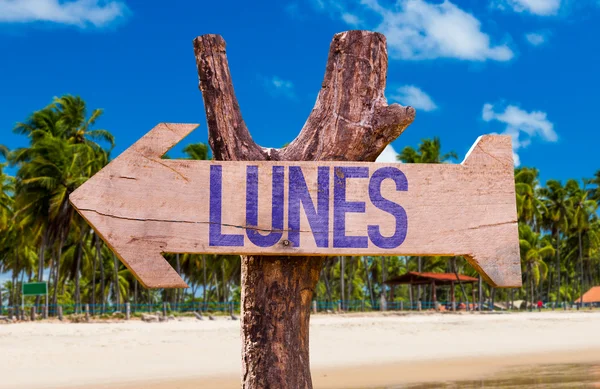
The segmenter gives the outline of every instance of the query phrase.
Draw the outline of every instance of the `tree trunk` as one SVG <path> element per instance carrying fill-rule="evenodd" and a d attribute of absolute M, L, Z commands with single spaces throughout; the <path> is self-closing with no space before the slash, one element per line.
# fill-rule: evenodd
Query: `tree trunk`
<path fill-rule="evenodd" d="M 352 290 L 354 277 L 355 263 L 355 258 L 353 257 L 349 257 L 348 256 L 349 260 L 348 266 L 349 264 L 348 280 L 347 285 L 348 283 L 346 298 L 348 302 L 347 301 L 346 309 L 348 309 L 348 305 L 352 300 Z"/>
<path fill-rule="evenodd" d="M 478 307 L 478 311 L 481 312 L 482 310 L 483 295 L 482 284 L 482 277 L 480 274 L 478 277 L 478 301 L 479 299 Z"/>
<path fill-rule="evenodd" d="M 116 307 L 116 310 L 118 310 L 118 304 L 119 306 L 121 300 L 120 299 L 119 281 L 118 270 L 118 262 L 115 254 L 113 252 L 114 277 L 113 288 Z"/>
<path fill-rule="evenodd" d="M 329 267 L 325 265 L 322 269 L 323 278 L 325 285 L 327 297 L 327 303 L 331 303 L 332 301 L 332 295 L 331 286 L 330 286 L 328 273 Z"/>
<path fill-rule="evenodd" d="M 560 231 L 558 228 L 556 231 L 556 265 L 555 263 L 556 270 L 556 274 L 557 292 L 556 299 L 559 303 L 560 305 L 561 301 L 560 291 L 561 283 L 561 275 L 560 254 Z"/>
<path fill-rule="evenodd" d="M 178 311 L 178 306 L 180 302 L 180 294 L 181 294 L 183 290 L 179 288 L 175 290 L 175 299 L 174 303 L 175 311 Z M 178 252 L 176 255 L 176 270 L 177 274 L 181 276 L 181 270 L 180 255 Z"/>
<path fill-rule="evenodd" d="M 453 270 L 458 281 L 460 289 L 466 301 L 466 311 L 470 311 L 469 305 L 469 301 L 468 296 L 464 288 L 464 284 L 460 281 L 458 270 L 456 263 L 456 257 L 452 258 Z"/>
<path fill-rule="evenodd" d="M 138 304 L 138 282 L 136 278 L 134 278 L 134 301 L 133 310 L 134 314 L 136 312 L 136 308 Z"/>
<path fill-rule="evenodd" d="M 369 290 L 372 310 L 375 306 L 375 300 L 374 296 L 372 283 L 371 278 L 369 274 L 370 273 L 368 265 L 368 263 L 365 256 L 362 256 L 363 260 L 365 269 L 366 278 L 367 282 L 367 286 Z"/>
<path fill-rule="evenodd" d="M 94 231 L 93 241 L 96 248 L 95 253 L 93 260 L 92 277 L 92 286 L 91 299 L 92 311 L 92 315 L 95 315 L 96 309 L 96 298 L 95 300 L 96 294 L 96 273 L 99 253 L 98 252 L 98 240 L 99 238 Z"/>
<path fill-rule="evenodd" d="M 206 260 L 206 255 L 202 253 L 202 257 L 203 277 L 203 306 L 204 310 L 206 310 L 207 298 L 207 294 L 206 290 L 207 286 L 207 281 Z"/>
<path fill-rule="evenodd" d="M 417 296 L 416 300 L 419 301 L 423 300 L 422 299 L 422 292 L 421 285 L 417 285 Z M 422 258 L 420 255 L 417 259 L 417 270 L 420 274 L 422 271 Z"/>
<path fill-rule="evenodd" d="M 44 227 L 44 232 L 42 237 L 42 241 L 40 246 L 38 266 L 38 273 L 37 277 L 39 282 L 43 282 L 43 273 L 45 265 L 45 254 L 48 236 L 48 227 Z M 35 306 L 39 306 L 41 296 L 36 296 Z"/>
<path fill-rule="evenodd" d="M 386 272 L 386 263 L 385 256 L 383 256 L 381 257 L 382 267 L 382 288 L 381 286 L 382 291 L 382 295 L 386 296 L 385 290 Z"/>
<path fill-rule="evenodd" d="M 580 278 L 579 276 L 580 282 L 579 281 L 580 302 L 577 309 L 582 308 L 583 308 L 583 284 L 584 280 L 583 263 L 583 251 L 582 238 L 581 229 L 578 233 L 579 256 Z"/>
<path fill-rule="evenodd" d="M 101 300 L 101 314 L 105 314 L 106 304 L 106 298 L 105 287 L 106 289 L 105 280 L 105 275 L 104 262 L 101 253 L 101 243 L 99 239 L 98 239 L 96 243 L 96 249 L 99 254 L 99 261 L 101 281 L 101 288 L 100 292 Z"/>
<path fill-rule="evenodd" d="M 57 251 L 57 256 L 54 261 L 53 263 L 54 271 L 54 281 L 55 285 L 53 293 L 52 304 L 57 307 L 57 301 L 59 282 L 59 272 L 60 260 L 62 256 L 62 250 L 64 242 L 64 241 L 61 237 Z"/>
<path fill-rule="evenodd" d="M 209 142 L 216 160 L 253 160 L 308 161 L 327 160 L 350 161 L 374 161 L 387 145 L 401 134 L 414 119 L 414 109 L 402 107 L 396 104 L 388 106 L 384 95 L 387 67 L 387 55 L 385 37 L 381 34 L 362 31 L 351 31 L 335 35 L 331 45 L 324 80 L 314 108 L 298 137 L 282 150 L 263 149 L 253 141 L 243 120 L 234 92 L 226 56 L 224 39 L 217 35 L 205 35 L 194 39 L 194 48 L 209 130 Z M 242 256 L 242 311 L 241 320 L 243 388 L 312 388 L 309 358 L 309 333 L 310 305 L 324 259 L 319 257 Z"/>
<path fill-rule="evenodd" d="M 340 298 L 341 302 L 342 310 L 345 310 L 345 292 L 344 294 L 345 288 L 344 282 L 345 270 L 345 256 L 341 256 L 337 258 L 341 259 L 340 260 Z"/>

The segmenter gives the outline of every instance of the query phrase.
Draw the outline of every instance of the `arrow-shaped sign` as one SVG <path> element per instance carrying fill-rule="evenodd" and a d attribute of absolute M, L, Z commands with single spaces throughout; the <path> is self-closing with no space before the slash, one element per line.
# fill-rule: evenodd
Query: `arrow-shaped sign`
<path fill-rule="evenodd" d="M 161 253 L 219 253 L 276 255 L 463 255 L 493 285 L 499 287 L 517 287 L 521 285 L 520 261 L 512 149 L 510 136 L 483 136 L 477 140 L 462 164 L 417 164 L 315 161 L 311 162 L 264 162 L 173 160 L 161 159 L 164 154 L 193 130 L 198 125 L 162 123 L 156 127 L 70 195 L 70 201 L 145 287 L 187 287 L 185 283 L 163 257 Z"/>

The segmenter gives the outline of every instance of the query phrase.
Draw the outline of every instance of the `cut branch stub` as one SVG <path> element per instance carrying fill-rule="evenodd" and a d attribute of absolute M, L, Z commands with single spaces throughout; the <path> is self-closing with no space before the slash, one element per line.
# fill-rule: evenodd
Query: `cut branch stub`
<path fill-rule="evenodd" d="M 386 40 L 382 34 L 364 31 L 350 31 L 335 35 L 331 45 L 324 80 L 314 108 L 297 138 L 280 153 L 283 160 L 332 160 L 355 161 L 374 161 L 386 146 L 401 134 L 404 129 L 414 120 L 415 112 L 413 108 L 395 104 L 388 106 L 384 95 L 386 83 L 387 61 Z"/>

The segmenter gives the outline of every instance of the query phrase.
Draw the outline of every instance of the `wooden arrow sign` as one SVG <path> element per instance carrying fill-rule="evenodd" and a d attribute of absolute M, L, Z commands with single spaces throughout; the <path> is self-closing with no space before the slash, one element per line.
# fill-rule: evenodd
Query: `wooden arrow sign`
<path fill-rule="evenodd" d="M 509 136 L 483 136 L 477 140 L 462 164 L 418 164 L 347 162 L 261 162 L 174 160 L 160 159 L 164 154 L 193 130 L 197 124 L 162 124 L 157 126 L 69 196 L 71 203 L 142 283 L 151 288 L 188 287 L 163 257 L 161 253 L 213 253 L 283 255 L 462 255 L 495 287 L 521 287 L 520 259 L 511 140 Z"/>

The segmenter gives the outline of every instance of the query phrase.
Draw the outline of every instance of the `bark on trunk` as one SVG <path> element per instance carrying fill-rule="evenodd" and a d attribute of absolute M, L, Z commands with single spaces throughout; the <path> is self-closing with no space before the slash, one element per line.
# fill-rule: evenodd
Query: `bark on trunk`
<path fill-rule="evenodd" d="M 222 37 L 215 35 L 204 35 L 193 40 L 201 90 L 203 95 L 209 131 L 209 142 L 216 160 L 301 160 L 374 161 L 387 145 L 401 134 L 414 119 L 414 109 L 394 104 L 388 107 L 384 94 L 387 66 L 386 38 L 381 34 L 363 31 L 350 31 L 335 35 L 331 45 L 324 80 L 314 108 L 297 138 L 283 149 L 265 149 L 254 143 L 244 122 L 234 92 L 225 51 L 225 43 Z M 312 388 L 309 359 L 309 331 L 310 305 L 324 260 L 322 257 L 292 257 L 242 256 L 242 309 L 241 322 L 243 374 L 242 388 Z"/>
<path fill-rule="evenodd" d="M 560 291 L 561 285 L 561 276 L 560 253 L 560 231 L 558 228 L 556 231 L 556 261 L 555 259 L 556 274 L 557 280 L 556 278 L 557 286 L 557 292 L 556 299 L 560 306 L 561 304 L 561 295 Z"/>
<path fill-rule="evenodd" d="M 92 316 L 94 316 L 96 312 L 96 298 L 95 300 L 96 292 L 96 274 L 98 259 L 99 254 L 97 249 L 98 245 L 97 244 L 98 237 L 94 232 L 93 239 L 94 245 L 96 249 L 93 259 L 92 273 L 91 296 L 91 306 Z"/>

